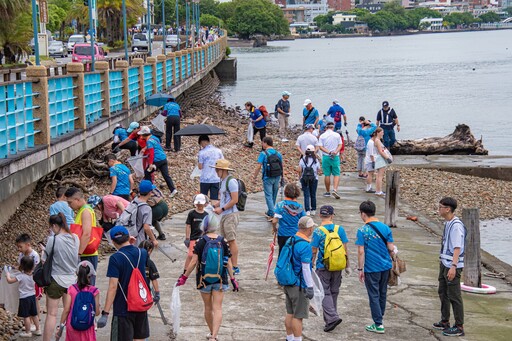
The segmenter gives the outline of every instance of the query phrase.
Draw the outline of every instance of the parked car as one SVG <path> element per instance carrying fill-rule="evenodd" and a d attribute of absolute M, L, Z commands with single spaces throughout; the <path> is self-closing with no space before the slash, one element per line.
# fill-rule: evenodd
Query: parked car
<path fill-rule="evenodd" d="M 55 55 L 63 57 L 62 58 L 66 57 L 69 53 L 67 46 L 63 42 L 55 40 L 50 42 L 48 49 L 50 57 Z"/>
<path fill-rule="evenodd" d="M 72 35 L 68 40 L 67 46 L 68 50 L 73 50 L 74 45 L 78 43 L 86 43 L 87 41 L 85 36 L 83 35 Z"/>
<path fill-rule="evenodd" d="M 176 35 L 167 35 L 166 37 L 165 44 L 166 48 L 171 47 L 177 47 L 178 45 L 178 36 Z"/>
<path fill-rule="evenodd" d="M 91 46 L 90 44 L 78 43 L 74 45 L 72 56 L 72 62 L 83 62 L 92 60 Z M 104 60 L 107 55 L 103 48 L 95 44 L 95 49 L 94 53 L 96 61 Z"/>
<path fill-rule="evenodd" d="M 149 42 L 146 34 L 142 33 L 138 33 L 133 35 L 132 40 L 132 51 L 144 49 L 142 50 L 149 50 Z"/>

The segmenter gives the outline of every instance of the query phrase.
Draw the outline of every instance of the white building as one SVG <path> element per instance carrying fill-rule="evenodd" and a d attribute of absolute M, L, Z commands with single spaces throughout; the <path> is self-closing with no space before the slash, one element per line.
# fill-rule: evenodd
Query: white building
<path fill-rule="evenodd" d="M 328 13 L 328 9 L 327 0 L 287 0 L 286 8 L 291 9 L 300 9 L 300 10 L 304 9 L 304 20 L 308 23 L 313 22 L 314 18 L 319 15 L 324 15 Z"/>
<path fill-rule="evenodd" d="M 336 13 L 338 14 L 333 15 L 333 25 L 336 25 L 348 22 L 355 22 L 357 17 L 356 15 L 349 15 L 341 13 Z"/>
<path fill-rule="evenodd" d="M 420 20 L 420 22 L 419 26 L 422 27 L 426 27 L 425 29 L 429 31 L 438 31 L 442 30 L 443 26 L 443 18 L 424 18 Z"/>

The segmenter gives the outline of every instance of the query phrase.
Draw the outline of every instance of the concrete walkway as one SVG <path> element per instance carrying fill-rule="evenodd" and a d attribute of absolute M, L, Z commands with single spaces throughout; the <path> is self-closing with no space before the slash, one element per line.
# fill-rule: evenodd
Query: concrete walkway
<path fill-rule="evenodd" d="M 321 317 L 311 316 L 304 324 L 304 340 L 435 340 L 448 339 L 439 332 L 431 330 L 431 323 L 440 320 L 440 305 L 437 293 L 437 282 L 439 238 L 419 225 L 400 217 L 398 221 L 399 228 L 393 229 L 394 238 L 402 258 L 406 260 L 408 269 L 402 277 L 402 285 L 389 290 L 387 308 L 384 320 L 387 334 L 379 335 L 366 332 L 363 326 L 372 323 L 365 286 L 358 281 L 356 274 L 343 279 L 338 306 L 343 322 L 331 333 L 323 333 L 324 322 Z M 264 218 L 265 205 L 262 192 L 249 195 L 247 211 L 242 214 L 238 232 L 240 253 L 239 262 L 241 273 L 238 277 L 241 289 L 238 293 L 228 292 L 225 296 L 223 308 L 223 320 L 219 340 L 285 340 L 284 318 L 285 310 L 283 293 L 271 273 L 268 281 L 264 281 L 264 272 L 272 238 L 270 225 Z M 484 283 L 497 287 L 498 294 L 486 296 L 463 293 L 466 314 L 465 335 L 461 340 L 509 340 L 512 333 L 512 288 L 503 281 L 484 277 Z M 371 198 L 377 205 L 379 219 L 383 217 L 384 199 L 363 192 L 363 181 L 358 179 L 356 173 L 348 173 L 342 177 L 341 200 L 319 197 L 318 208 L 322 205 L 328 203 L 334 206 L 337 214 L 335 222 L 344 226 L 350 240 L 349 251 L 352 267 L 356 266 L 356 248 L 353 244 L 357 228 L 363 225 L 357 210 L 361 201 Z M 156 250 L 152 257 L 159 269 L 160 275 L 161 301 L 166 317 L 171 321 L 170 304 L 172 289 L 183 268 L 186 255 L 183 243 L 186 211 L 173 217 L 163 225 L 169 240 L 162 242 L 162 247 L 178 260 L 173 263 Z M 195 288 L 195 279 L 192 275 L 186 285 L 181 288 L 181 327 L 177 340 L 204 340 L 208 330 L 203 318 L 203 307 L 199 292 Z M 156 307 L 150 310 L 151 340 L 169 340 L 170 327 L 163 325 Z M 98 274 L 98 285 L 102 293 L 101 301 L 103 305 L 107 284 L 106 274 L 107 259 L 100 262 Z M 98 340 L 109 340 L 109 327 L 98 331 Z M 319 193 L 323 193 L 323 185 L 319 185 Z"/>

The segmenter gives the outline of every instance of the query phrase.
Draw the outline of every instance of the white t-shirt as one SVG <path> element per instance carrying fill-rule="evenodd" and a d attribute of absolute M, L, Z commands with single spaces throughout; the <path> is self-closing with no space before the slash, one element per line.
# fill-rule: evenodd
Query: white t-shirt
<path fill-rule="evenodd" d="M 311 145 L 316 146 L 318 143 L 318 139 L 313 134 L 309 132 L 305 132 L 297 138 L 296 145 L 297 146 L 303 151 L 301 152 L 305 152 L 308 145 Z"/>
<path fill-rule="evenodd" d="M 318 144 L 319 146 L 323 146 L 325 148 L 330 152 L 331 152 L 335 151 L 338 147 L 338 146 L 342 144 L 342 140 L 340 134 L 339 134 L 335 132 L 331 129 L 327 129 L 322 135 L 320 135 Z"/>
<path fill-rule="evenodd" d="M 34 268 L 40 261 L 40 257 L 38 253 L 34 250 L 33 249 L 29 255 L 29 256 L 33 258 L 34 262 Z M 18 258 L 18 264 L 22 263 L 21 262 L 21 259 L 26 255 L 20 252 Z"/>
<path fill-rule="evenodd" d="M 374 160 L 372 161 L 376 161 L 376 158 L 378 154 L 377 147 L 376 149 L 375 142 L 371 139 L 370 139 L 367 144 L 366 149 L 365 163 L 369 164 L 370 163 L 372 162 L 371 156 L 373 155 L 374 156 Z"/>
<path fill-rule="evenodd" d="M 320 163 L 318 160 L 314 161 L 309 157 L 307 159 L 307 164 L 308 168 L 309 166 L 313 168 L 315 175 L 315 177 L 318 181 L 318 171 L 320 167 Z M 303 174 L 306 167 L 306 162 L 305 164 L 304 158 L 301 158 L 299 162 L 299 166 L 301 167 L 302 173 Z"/>
<path fill-rule="evenodd" d="M 35 283 L 32 276 L 24 273 L 19 273 L 15 275 L 15 277 L 19 283 L 19 297 L 20 299 L 29 297 L 35 295 Z"/>
<path fill-rule="evenodd" d="M 465 248 L 465 244 L 466 230 L 463 224 L 458 217 L 455 217 L 451 220 L 445 222 L 445 227 L 443 232 L 442 245 L 441 256 L 441 260 L 444 266 L 449 268 L 455 262 L 449 257 L 444 257 L 443 254 L 450 256 L 453 256 L 454 250 L 456 248 L 460 248 L 460 255 L 457 261 L 457 268 L 464 268 L 464 263 L 463 259 Z"/>
<path fill-rule="evenodd" d="M 230 193 L 239 192 L 238 184 L 237 180 L 233 177 L 231 179 L 228 184 L 229 192 L 226 189 L 226 182 L 229 177 L 229 176 L 224 179 L 222 179 L 220 184 L 219 193 L 220 206 L 221 208 L 231 201 L 231 197 Z M 235 204 L 232 208 L 227 209 L 220 214 L 222 215 L 226 215 L 232 213 L 239 212 Z"/>

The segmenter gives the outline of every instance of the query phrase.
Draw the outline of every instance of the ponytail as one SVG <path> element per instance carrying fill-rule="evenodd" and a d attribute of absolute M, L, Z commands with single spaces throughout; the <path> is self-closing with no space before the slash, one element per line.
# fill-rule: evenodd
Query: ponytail
<path fill-rule="evenodd" d="M 63 229 L 68 233 L 70 232 L 66 219 L 66 218 L 62 212 L 59 212 L 59 213 L 55 215 L 51 215 L 49 219 L 49 224 L 52 225 L 56 225 Z"/>
<path fill-rule="evenodd" d="M 88 266 L 86 266 L 80 265 L 78 270 L 77 277 L 77 284 L 80 290 L 82 290 L 87 287 L 90 283 L 90 278 L 89 273 L 90 275 L 90 270 Z"/>

